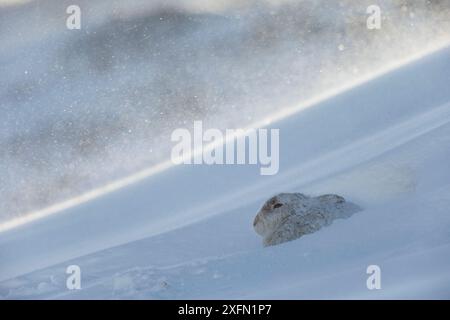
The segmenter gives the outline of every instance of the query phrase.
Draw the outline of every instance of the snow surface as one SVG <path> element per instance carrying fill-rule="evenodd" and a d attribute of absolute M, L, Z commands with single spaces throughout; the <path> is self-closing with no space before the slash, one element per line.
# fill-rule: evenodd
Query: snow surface
<path fill-rule="evenodd" d="M 273 176 L 260 176 L 257 166 L 183 166 L 171 167 L 141 181 L 61 212 L 0 233 L 0 297 L 7 299 L 50 298 L 67 299 L 130 298 L 134 299 L 257 298 L 360 298 L 364 299 L 393 298 L 450 298 L 450 89 L 450 49 L 447 48 L 269 125 L 280 130 L 280 174 Z M 253 217 L 268 197 L 279 192 L 300 192 L 312 195 L 336 193 L 361 206 L 364 210 L 345 220 L 339 220 L 315 233 L 278 246 L 263 248 L 259 237 L 252 229 Z M 66 266 L 78 264 L 82 271 L 82 290 L 66 290 Z M 366 289 L 366 267 L 373 264 L 380 265 L 382 272 L 382 290 Z"/>

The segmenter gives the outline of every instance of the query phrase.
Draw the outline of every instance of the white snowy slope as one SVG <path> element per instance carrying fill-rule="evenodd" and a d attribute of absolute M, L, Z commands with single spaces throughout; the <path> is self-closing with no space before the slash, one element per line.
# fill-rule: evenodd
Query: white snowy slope
<path fill-rule="evenodd" d="M 171 167 L 144 180 L 72 208 L 0 233 L 0 297 L 5 299 L 50 298 L 72 299 L 125 298 L 142 299 L 249 298 L 358 298 L 367 299 L 390 298 L 450 298 L 450 49 L 447 48 L 308 108 L 268 127 L 280 128 L 280 173 L 274 176 L 260 176 L 258 166 L 183 166 Z M 263 248 L 260 239 L 252 229 L 252 219 L 262 203 L 270 196 L 279 192 L 301 192 L 313 195 L 336 192 L 365 209 L 346 220 L 339 220 L 315 233 L 275 247 Z M 82 271 L 82 290 L 70 291 L 66 289 L 66 266 L 79 265 Z M 366 267 L 373 264 L 379 265 L 382 272 L 382 289 L 369 291 L 366 286 Z"/>

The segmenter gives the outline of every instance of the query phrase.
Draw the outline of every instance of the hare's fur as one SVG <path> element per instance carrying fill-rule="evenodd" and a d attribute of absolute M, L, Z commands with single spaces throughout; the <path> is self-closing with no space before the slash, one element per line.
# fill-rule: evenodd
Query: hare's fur
<path fill-rule="evenodd" d="M 360 210 L 358 206 L 348 202 L 342 197 L 332 194 L 323 195 L 316 197 L 310 197 L 300 193 L 281 193 L 269 199 L 262 207 L 256 216 L 253 225 L 256 232 L 263 237 L 263 242 L 265 246 L 269 246 L 278 244 L 296 239 L 306 234 L 315 232 L 325 226 L 329 225 L 336 219 L 349 217 L 354 213 Z"/>

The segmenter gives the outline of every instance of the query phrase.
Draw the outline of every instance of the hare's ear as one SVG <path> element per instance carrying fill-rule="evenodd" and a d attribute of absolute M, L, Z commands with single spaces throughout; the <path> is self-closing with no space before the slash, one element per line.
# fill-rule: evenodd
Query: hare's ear
<path fill-rule="evenodd" d="M 294 193 L 295 197 L 300 200 L 305 200 L 309 198 L 309 197 L 301 193 Z"/>

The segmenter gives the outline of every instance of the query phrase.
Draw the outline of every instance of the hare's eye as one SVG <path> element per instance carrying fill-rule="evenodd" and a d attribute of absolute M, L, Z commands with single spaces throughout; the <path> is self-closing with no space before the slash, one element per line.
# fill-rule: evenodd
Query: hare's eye
<path fill-rule="evenodd" d="M 274 208 L 278 208 L 284 205 L 280 203 L 278 203 L 274 205 Z"/>

